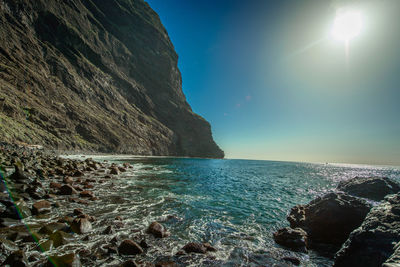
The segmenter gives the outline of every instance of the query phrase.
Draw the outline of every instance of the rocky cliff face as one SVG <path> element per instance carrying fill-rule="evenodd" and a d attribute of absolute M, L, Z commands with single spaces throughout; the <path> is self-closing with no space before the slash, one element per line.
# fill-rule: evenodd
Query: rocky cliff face
<path fill-rule="evenodd" d="M 7 141 L 17 141 L 39 144 L 57 149 L 102 151 L 152 155 L 169 155 L 211 157 L 223 157 L 223 152 L 213 140 L 209 123 L 192 111 L 184 96 L 181 86 L 181 76 L 177 66 L 178 57 L 164 27 L 156 14 L 145 1 L 139 0 L 0 0 L 0 139 Z"/>

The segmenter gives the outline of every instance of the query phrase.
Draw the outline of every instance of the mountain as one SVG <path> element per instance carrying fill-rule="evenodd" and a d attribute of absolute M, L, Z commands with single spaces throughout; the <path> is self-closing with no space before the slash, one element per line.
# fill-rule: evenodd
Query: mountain
<path fill-rule="evenodd" d="M 42 145 L 46 147 L 64 150 L 109 152 L 138 154 L 221 158 L 225 155 L 213 140 L 210 124 L 201 117 L 193 112 L 182 91 L 181 75 L 177 65 L 178 57 L 165 29 L 158 16 L 147 3 L 141 0 L 0 0 L 0 110 L 0 138 L 4 141 L 16 141 Z"/>

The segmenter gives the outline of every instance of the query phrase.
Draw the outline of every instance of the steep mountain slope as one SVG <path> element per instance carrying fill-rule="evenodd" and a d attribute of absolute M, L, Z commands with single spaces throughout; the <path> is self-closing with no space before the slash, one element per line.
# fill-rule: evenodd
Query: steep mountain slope
<path fill-rule="evenodd" d="M 164 27 L 156 14 L 147 3 L 141 0 L 0 0 L 0 139 L 7 141 L 19 141 L 38 144 L 59 149 L 116 152 L 151 155 L 169 155 L 211 157 L 223 157 L 223 152 L 213 140 L 209 123 L 192 111 L 184 96 L 181 86 L 181 76 L 177 66 L 178 57 Z"/>

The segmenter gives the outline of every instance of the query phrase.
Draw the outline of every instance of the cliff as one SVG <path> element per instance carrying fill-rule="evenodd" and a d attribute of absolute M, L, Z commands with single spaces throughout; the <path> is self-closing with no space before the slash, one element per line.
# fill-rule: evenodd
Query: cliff
<path fill-rule="evenodd" d="M 165 29 L 158 16 L 145 1 L 139 0 L 0 0 L 0 119 L 0 139 L 4 141 L 17 141 L 36 144 L 55 149 L 127 153 L 146 155 L 213 157 L 219 158 L 225 155 L 213 140 L 209 123 L 192 111 L 182 91 L 181 75 L 177 66 L 178 57 Z"/>

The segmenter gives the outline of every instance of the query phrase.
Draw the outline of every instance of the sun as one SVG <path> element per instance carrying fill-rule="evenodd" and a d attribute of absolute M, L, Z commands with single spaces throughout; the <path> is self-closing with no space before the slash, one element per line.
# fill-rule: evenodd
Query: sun
<path fill-rule="evenodd" d="M 360 34 L 363 26 L 362 17 L 360 12 L 352 10 L 345 10 L 347 11 L 342 11 L 338 13 L 333 25 L 332 33 L 334 38 L 341 41 L 348 42 Z"/>

